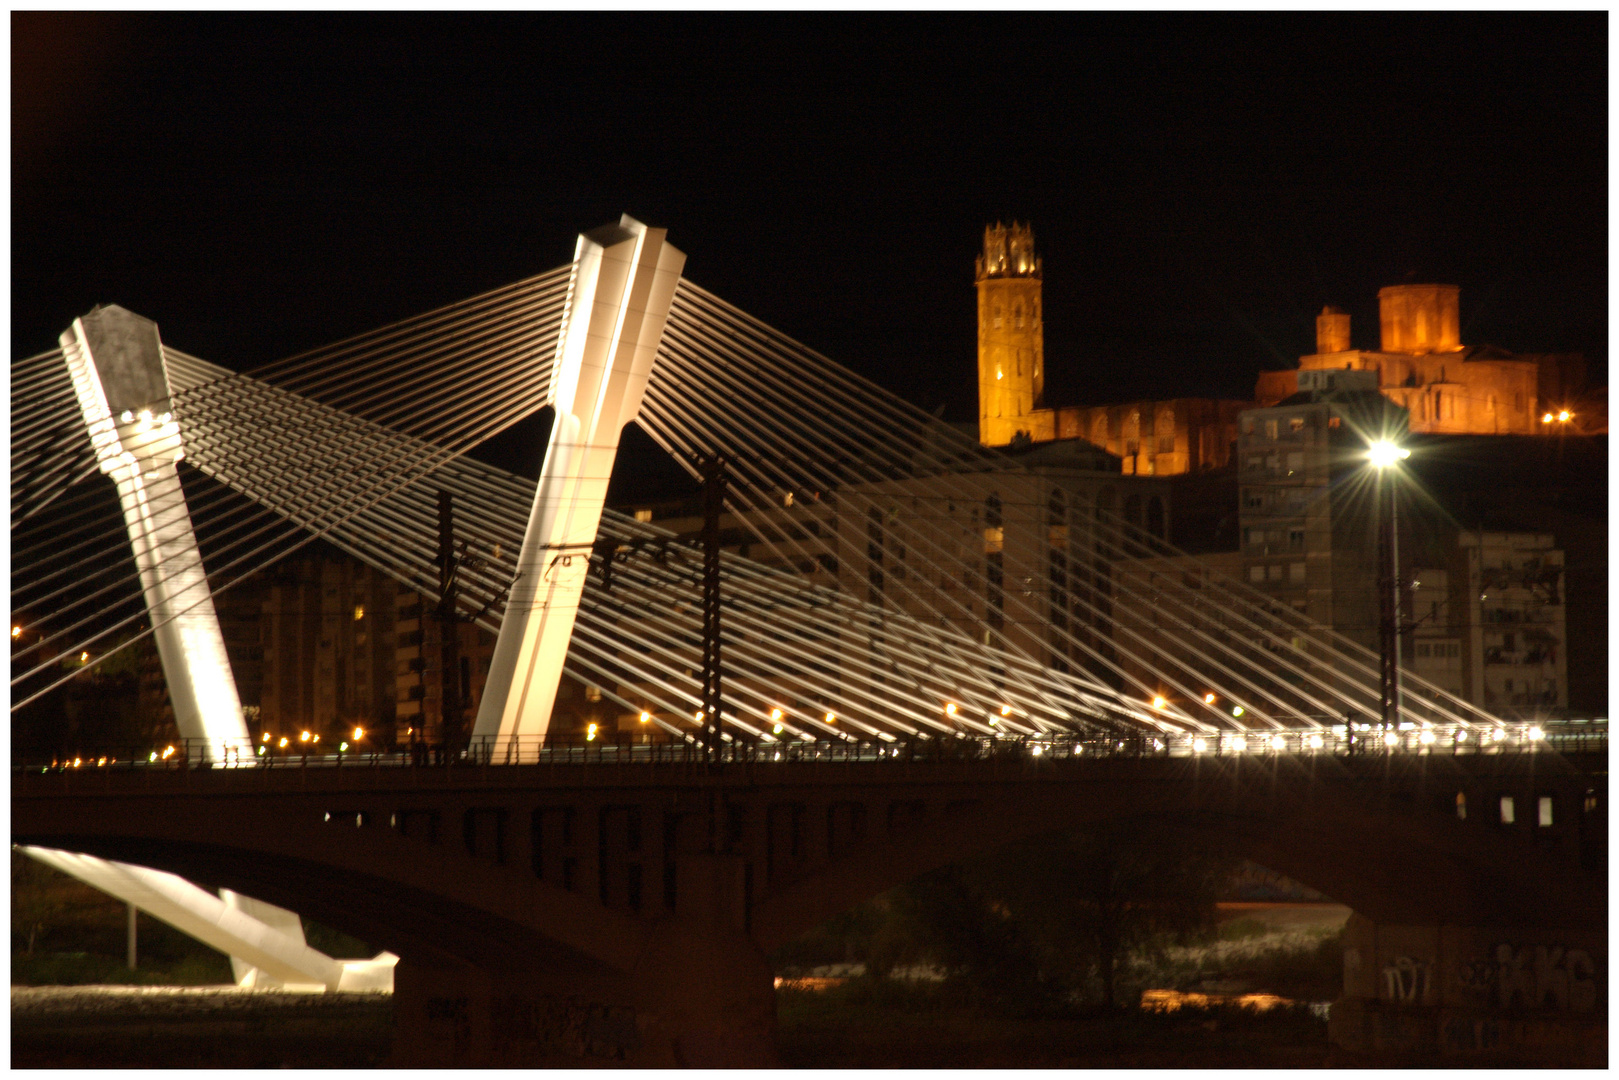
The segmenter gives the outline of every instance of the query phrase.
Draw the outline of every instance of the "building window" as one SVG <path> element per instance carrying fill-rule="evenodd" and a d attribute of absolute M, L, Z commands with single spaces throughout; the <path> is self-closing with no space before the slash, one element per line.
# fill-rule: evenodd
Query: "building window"
<path fill-rule="evenodd" d="M 1549 796 L 1540 796 L 1537 803 L 1537 819 L 1539 827 L 1550 827 L 1553 823 L 1553 798 Z"/>
<path fill-rule="evenodd" d="M 1289 565 L 1289 582 L 1295 584 L 1303 584 L 1306 579 L 1306 564 L 1303 562 L 1294 562 Z"/>
<path fill-rule="evenodd" d="M 1264 578 L 1264 567 L 1261 565 L 1254 565 L 1249 568 L 1249 580 L 1256 583 L 1263 582 Z"/>
<path fill-rule="evenodd" d="M 1301 552 L 1305 550 L 1305 533 L 1303 529 L 1290 529 L 1288 532 L 1288 543 L 1290 552 Z"/>
<path fill-rule="evenodd" d="M 634 510 L 634 519 L 638 522 L 651 522 L 653 519 L 653 511 L 649 508 Z"/>
<path fill-rule="evenodd" d="M 1265 437 L 1273 441 L 1278 439 L 1279 421 L 1275 419 L 1265 420 Z"/>
<path fill-rule="evenodd" d="M 1515 800 L 1512 795 L 1500 796 L 1499 805 L 1499 815 L 1500 823 L 1504 825 L 1510 825 L 1515 823 Z"/>
<path fill-rule="evenodd" d="M 1277 582 L 1282 581 L 1283 569 L 1283 565 L 1278 563 L 1267 567 L 1267 576 L 1270 581 Z"/>
<path fill-rule="evenodd" d="M 1465 819 L 1467 815 L 1466 808 L 1466 797 L 1464 792 L 1457 792 L 1455 800 L 1456 816 L 1460 819 Z"/>
<path fill-rule="evenodd" d="M 1243 495 L 1244 509 L 1259 510 L 1264 508 L 1265 502 L 1263 489 L 1244 489 Z"/>

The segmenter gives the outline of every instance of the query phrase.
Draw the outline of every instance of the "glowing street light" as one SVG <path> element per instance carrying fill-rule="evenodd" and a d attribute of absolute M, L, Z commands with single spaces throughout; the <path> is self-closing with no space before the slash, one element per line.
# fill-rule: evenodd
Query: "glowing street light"
<path fill-rule="evenodd" d="M 1239 718 L 1245 713 L 1245 709 L 1241 705 L 1232 707 L 1231 713 L 1234 718 Z"/>
<path fill-rule="evenodd" d="M 1388 440 L 1379 439 L 1369 444 L 1367 452 L 1367 459 L 1375 467 L 1382 470 L 1410 457 L 1410 451 Z"/>
<path fill-rule="evenodd" d="M 1210 705 L 1214 704 L 1216 700 L 1216 695 L 1212 692 L 1207 692 L 1203 697 L 1205 704 Z"/>
<path fill-rule="evenodd" d="M 362 727 L 356 726 L 351 733 L 353 741 L 358 742 L 364 739 L 364 730 Z"/>
<path fill-rule="evenodd" d="M 959 709 L 955 703 L 946 703 L 944 708 L 947 715 L 954 717 Z"/>
<path fill-rule="evenodd" d="M 598 729 L 598 723 L 590 723 L 587 727 L 586 737 L 587 741 L 593 741 L 596 737 Z"/>
<path fill-rule="evenodd" d="M 1162 710 L 1167 706 L 1167 699 L 1161 695 L 1157 695 L 1152 700 L 1152 706 L 1156 709 Z"/>
<path fill-rule="evenodd" d="M 639 715 L 639 723 L 646 724 L 650 722 L 651 718 L 651 713 L 648 711 L 642 711 Z"/>

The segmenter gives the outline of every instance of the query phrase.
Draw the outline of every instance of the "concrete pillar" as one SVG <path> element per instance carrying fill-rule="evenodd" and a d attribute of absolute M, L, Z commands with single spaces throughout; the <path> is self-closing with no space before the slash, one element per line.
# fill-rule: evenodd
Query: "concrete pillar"
<path fill-rule="evenodd" d="M 179 425 L 173 415 L 157 325 L 120 307 L 106 305 L 77 320 L 60 338 L 81 411 L 102 472 L 111 477 L 117 488 L 180 736 L 194 741 L 207 760 L 253 762 L 253 752 L 176 466 L 184 454 Z"/>
<path fill-rule="evenodd" d="M 500 760 L 513 738 L 546 735 L 623 426 L 637 415 L 686 256 L 665 242 L 665 230 L 650 228 L 625 216 L 619 224 L 600 228 L 579 236 L 570 291 L 552 377 L 552 401 L 556 414 L 522 547 L 474 728 L 475 737 L 496 741 L 495 760 Z"/>

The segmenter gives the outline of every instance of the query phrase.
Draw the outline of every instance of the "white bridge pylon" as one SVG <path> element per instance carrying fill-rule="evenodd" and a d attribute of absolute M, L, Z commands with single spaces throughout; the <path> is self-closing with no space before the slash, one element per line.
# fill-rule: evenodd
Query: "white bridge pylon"
<path fill-rule="evenodd" d="M 110 304 L 75 320 L 59 341 L 100 469 L 115 482 L 143 590 L 147 610 L 180 735 L 201 744 L 202 755 L 213 762 L 251 761 L 252 747 L 176 465 L 183 455 L 180 426 L 170 409 L 171 394 L 156 323 Z"/>
<path fill-rule="evenodd" d="M 579 235 L 551 384 L 555 417 L 473 734 L 500 743 L 519 737 L 547 734 L 623 427 L 639 412 L 686 256 L 665 241 L 666 230 L 650 228 L 626 215 L 618 222 Z"/>

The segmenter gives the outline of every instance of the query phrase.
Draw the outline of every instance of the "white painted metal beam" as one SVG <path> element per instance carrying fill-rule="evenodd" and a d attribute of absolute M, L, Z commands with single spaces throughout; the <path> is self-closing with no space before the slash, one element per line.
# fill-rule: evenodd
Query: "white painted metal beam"
<path fill-rule="evenodd" d="M 652 229 L 626 216 L 618 223 L 579 236 L 564 326 L 553 371 L 551 403 L 557 411 L 474 731 L 477 737 L 537 736 L 547 732 L 623 427 L 637 416 L 686 256 L 665 241 L 665 229 Z"/>

